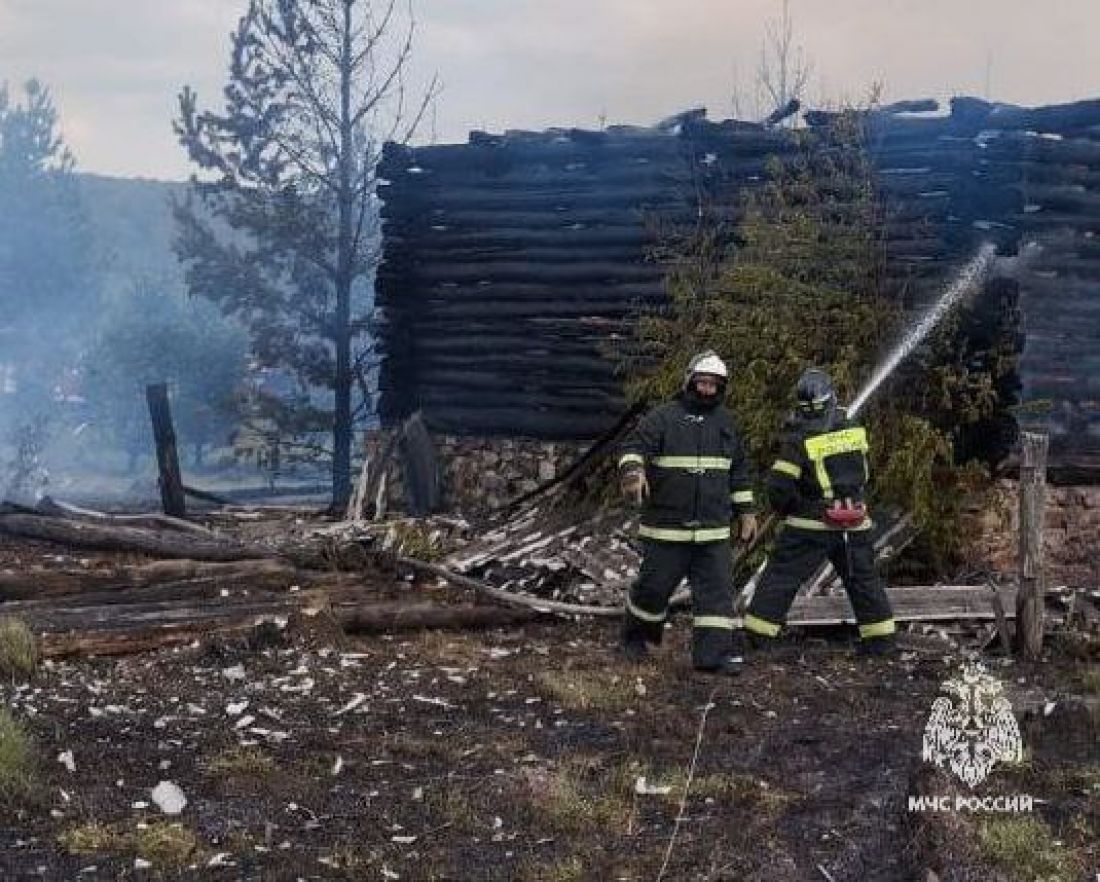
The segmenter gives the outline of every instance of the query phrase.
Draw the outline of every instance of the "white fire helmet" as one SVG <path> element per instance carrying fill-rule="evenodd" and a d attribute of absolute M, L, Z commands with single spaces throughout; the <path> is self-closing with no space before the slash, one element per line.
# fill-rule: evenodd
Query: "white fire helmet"
<path fill-rule="evenodd" d="M 712 375 L 721 378 L 724 382 L 728 377 L 728 369 L 720 357 L 712 350 L 707 350 L 693 357 L 684 375 L 684 389 L 690 385 L 691 379 L 696 374 Z"/>

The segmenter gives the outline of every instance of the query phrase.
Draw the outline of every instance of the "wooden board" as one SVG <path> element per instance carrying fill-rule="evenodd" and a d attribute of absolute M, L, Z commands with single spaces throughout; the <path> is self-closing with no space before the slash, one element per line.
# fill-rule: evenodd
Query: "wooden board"
<path fill-rule="evenodd" d="M 992 620 L 996 617 L 991 590 L 983 586 L 924 586 L 920 587 L 893 587 L 886 590 L 898 622 L 923 622 L 973 620 Z M 854 623 L 855 619 L 847 596 L 797 597 L 788 617 L 788 624 L 794 626 L 821 626 Z M 1016 603 L 1016 588 L 1000 588 L 999 593 L 1007 617 L 1013 617 Z"/>

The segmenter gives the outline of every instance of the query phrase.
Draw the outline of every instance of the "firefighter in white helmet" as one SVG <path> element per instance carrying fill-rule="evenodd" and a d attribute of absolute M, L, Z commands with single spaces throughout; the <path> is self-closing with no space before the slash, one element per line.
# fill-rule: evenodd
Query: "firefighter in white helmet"
<path fill-rule="evenodd" d="M 757 530 L 752 484 L 738 428 L 730 411 L 723 404 L 728 377 L 727 366 L 717 354 L 709 350 L 694 357 L 687 368 L 680 395 L 645 415 L 623 446 L 619 462 L 621 487 L 625 495 L 643 506 L 639 536 L 646 547 L 639 577 L 627 595 L 622 643 L 626 657 L 636 660 L 646 656 L 648 644 L 660 643 L 671 593 L 685 576 L 690 581 L 693 597 L 693 666 L 699 670 L 736 674 L 741 662 L 733 647 L 732 538 L 749 541 Z M 731 532 L 731 520 L 738 517 L 736 537 Z"/>

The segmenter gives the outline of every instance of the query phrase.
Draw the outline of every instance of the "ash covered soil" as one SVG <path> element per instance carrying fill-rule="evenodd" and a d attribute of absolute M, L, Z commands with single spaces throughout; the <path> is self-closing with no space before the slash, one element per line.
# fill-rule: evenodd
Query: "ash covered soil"
<path fill-rule="evenodd" d="M 38 768 L 31 793 L 0 804 L 0 879 L 262 880 L 771 880 L 1091 880 L 1100 869 L 1100 753 L 1097 742 L 1097 646 L 1085 640 L 1055 645 L 1051 659 L 1034 667 L 988 657 L 988 670 L 1005 683 L 1024 734 L 1025 762 L 997 769 L 974 791 L 921 760 L 922 732 L 942 681 L 957 674 L 962 653 L 932 638 L 907 637 L 907 651 L 894 659 L 857 659 L 843 640 L 796 639 L 770 654 L 754 656 L 736 680 L 697 674 L 688 665 L 688 620 L 680 617 L 651 661 L 632 665 L 616 658 L 614 623 L 561 621 L 486 632 L 438 632 L 351 639 L 317 621 L 138 656 L 45 663 L 31 682 L 0 685 L 4 704 L 32 737 Z M 1038 802 L 1030 815 L 909 813 L 909 795 L 1032 795 Z M 179 815 L 165 815 L 152 796 L 159 786 L 187 799 Z M 5 564 L 48 552 L 47 545 L 4 549 Z M 420 592 L 414 585 L 378 582 L 378 596 Z"/>

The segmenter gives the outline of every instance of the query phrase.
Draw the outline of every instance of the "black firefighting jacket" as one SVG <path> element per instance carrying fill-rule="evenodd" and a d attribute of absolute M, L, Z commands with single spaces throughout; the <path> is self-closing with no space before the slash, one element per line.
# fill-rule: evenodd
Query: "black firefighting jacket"
<path fill-rule="evenodd" d="M 729 539 L 731 517 L 755 510 L 752 486 L 739 433 L 732 415 L 723 405 L 708 409 L 691 406 L 682 397 L 659 406 L 644 416 L 622 447 L 619 463 L 621 469 L 644 467 L 651 492 L 643 507 L 639 535 L 644 538 L 683 542 L 705 542 Z"/>
<path fill-rule="evenodd" d="M 790 423 L 782 442 L 779 455 L 769 471 L 766 484 L 767 495 L 772 508 L 786 519 L 787 524 L 795 527 L 820 530 L 835 529 L 823 520 L 825 509 L 836 501 L 850 500 L 855 503 L 863 503 L 869 474 L 868 457 L 869 446 L 866 429 L 847 420 L 832 428 L 817 428 L 797 420 Z M 869 517 L 858 529 L 869 529 L 872 525 Z"/>

